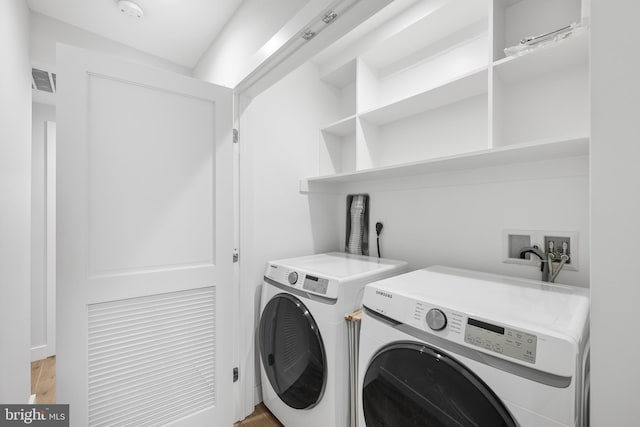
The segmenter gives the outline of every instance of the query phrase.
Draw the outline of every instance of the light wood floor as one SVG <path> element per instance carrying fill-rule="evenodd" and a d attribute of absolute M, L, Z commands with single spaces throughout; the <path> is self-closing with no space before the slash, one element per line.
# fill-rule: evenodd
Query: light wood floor
<path fill-rule="evenodd" d="M 55 383 L 56 375 L 56 368 L 55 355 L 46 359 L 35 361 L 31 363 L 31 394 L 36 394 L 36 404 L 56 404 L 56 387 Z"/>
<path fill-rule="evenodd" d="M 55 356 L 49 358 L 32 362 L 31 365 L 31 394 L 36 394 L 36 404 L 56 404 L 56 387 L 55 383 L 56 375 L 56 361 Z M 259 404 L 253 413 L 242 421 L 235 424 L 234 427 L 283 427 L 281 423 L 273 416 L 263 404 Z"/>
<path fill-rule="evenodd" d="M 234 423 L 234 427 L 283 427 L 281 423 L 274 417 L 264 405 L 261 403 L 255 407 L 255 411 L 249 416 L 242 421 L 235 424 Z"/>

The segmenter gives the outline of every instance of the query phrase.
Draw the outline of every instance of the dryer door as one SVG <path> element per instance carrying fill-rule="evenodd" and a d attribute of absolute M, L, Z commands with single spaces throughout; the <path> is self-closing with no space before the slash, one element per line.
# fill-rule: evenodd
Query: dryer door
<path fill-rule="evenodd" d="M 363 385 L 362 397 L 364 416 L 367 427 L 388 426 L 401 426 L 405 427 L 418 426 L 493 426 L 518 426 L 504 405 L 485 383 L 467 368 L 450 356 L 439 350 L 421 343 L 409 342 L 393 343 L 382 349 L 373 359 L 366 372 Z"/>
<path fill-rule="evenodd" d="M 293 295 L 282 293 L 272 298 L 262 312 L 259 330 L 259 343 L 263 368 L 273 389 L 288 406 L 298 409 L 306 409 L 315 406 L 321 399 L 326 382 L 326 360 L 324 347 L 318 326 L 306 306 Z"/>

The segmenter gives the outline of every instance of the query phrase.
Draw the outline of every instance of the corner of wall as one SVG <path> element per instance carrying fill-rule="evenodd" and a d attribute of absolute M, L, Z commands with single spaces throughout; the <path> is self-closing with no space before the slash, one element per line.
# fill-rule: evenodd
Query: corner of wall
<path fill-rule="evenodd" d="M 30 234 L 31 96 L 29 45 L 30 18 L 26 0 L 5 0 L 0 3 L 0 61 L 3 65 L 3 78 L 0 84 L 0 178 L 0 199 L 3 203 L 0 212 L 0 235 L 2 239 L 0 246 L 0 275 L 3 284 L 0 302 L 0 335 L 2 339 L 0 350 L 0 402 L 21 404 L 28 403 L 30 396 Z"/>

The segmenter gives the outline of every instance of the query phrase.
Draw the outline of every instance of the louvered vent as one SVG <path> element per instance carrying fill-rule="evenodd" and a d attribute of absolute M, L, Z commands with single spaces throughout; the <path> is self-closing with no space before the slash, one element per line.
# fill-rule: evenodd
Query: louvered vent
<path fill-rule="evenodd" d="M 34 68 L 32 68 L 32 86 L 39 90 L 51 93 L 55 93 L 56 89 L 56 74 Z"/>
<path fill-rule="evenodd" d="M 156 426 L 165 424 L 215 404 L 215 287 L 89 305 L 88 361 L 89 423 L 90 427 L 107 426 Z"/>

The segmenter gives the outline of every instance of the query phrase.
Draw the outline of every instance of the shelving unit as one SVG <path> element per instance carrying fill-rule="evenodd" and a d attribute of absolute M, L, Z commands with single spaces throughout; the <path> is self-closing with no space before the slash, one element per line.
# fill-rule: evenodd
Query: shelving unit
<path fill-rule="evenodd" d="M 520 56 L 505 57 L 504 49 L 525 37 L 538 35 L 582 20 L 584 13 L 582 0 L 430 0 L 430 10 L 400 29 L 402 22 L 398 23 L 385 39 L 373 45 L 364 43 L 365 48 L 344 64 L 320 77 L 339 93 L 340 116 L 338 121 L 320 130 L 320 177 L 303 180 L 300 188 L 312 188 L 317 183 L 337 183 L 388 178 L 409 175 L 583 155 L 588 154 L 588 31 L 577 32 L 553 45 L 538 48 Z"/>

